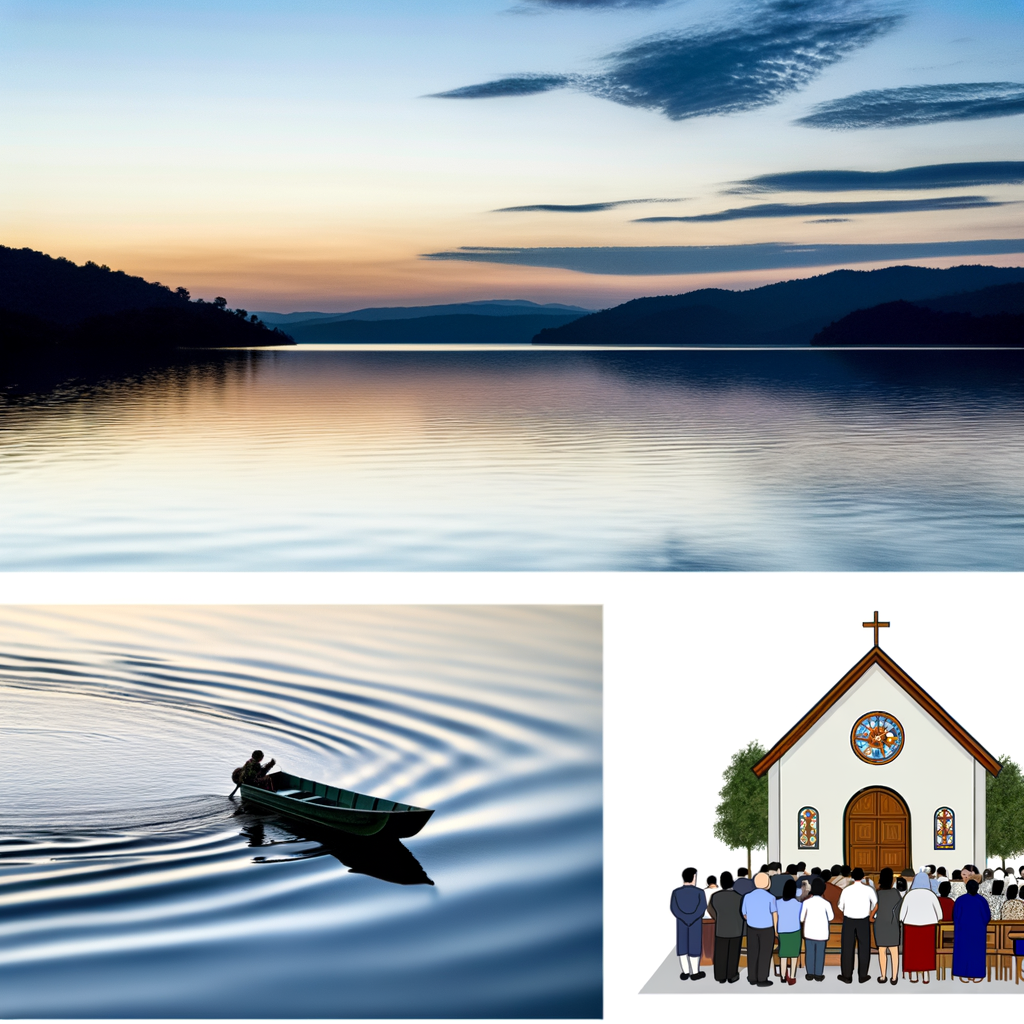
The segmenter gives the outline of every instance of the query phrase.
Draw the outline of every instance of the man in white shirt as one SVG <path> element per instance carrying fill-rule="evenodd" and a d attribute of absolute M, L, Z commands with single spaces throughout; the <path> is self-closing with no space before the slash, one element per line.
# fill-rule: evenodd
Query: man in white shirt
<path fill-rule="evenodd" d="M 850 884 L 841 891 L 838 908 L 843 914 L 841 946 L 841 968 L 839 980 L 847 984 L 852 984 L 854 956 L 854 947 L 857 946 L 858 976 L 861 983 L 869 981 L 870 949 L 871 943 L 870 924 L 877 906 L 877 897 L 873 889 L 864 882 L 864 871 L 858 867 L 853 870 Z"/>
<path fill-rule="evenodd" d="M 810 895 L 801 904 L 801 919 L 805 948 L 805 956 L 807 979 L 819 982 L 824 981 L 823 973 L 825 949 L 829 937 L 830 923 L 833 919 L 834 913 L 832 906 L 823 896 L 825 889 L 825 881 L 819 877 L 814 877 L 811 882 Z"/>

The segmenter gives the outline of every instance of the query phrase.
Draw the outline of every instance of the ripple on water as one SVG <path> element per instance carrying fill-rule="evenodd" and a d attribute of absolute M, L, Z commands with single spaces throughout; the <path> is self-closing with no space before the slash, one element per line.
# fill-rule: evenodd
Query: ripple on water
<path fill-rule="evenodd" d="M 120 569 L 496 570 L 801 569 L 1024 569 L 1017 533 L 1024 518 L 1024 380 L 1019 353 L 652 352 L 362 352 L 294 350 L 240 357 L 38 396 L 0 397 L 1 569 L 13 570 Z M 902 524 L 894 538 L 890 508 Z"/>

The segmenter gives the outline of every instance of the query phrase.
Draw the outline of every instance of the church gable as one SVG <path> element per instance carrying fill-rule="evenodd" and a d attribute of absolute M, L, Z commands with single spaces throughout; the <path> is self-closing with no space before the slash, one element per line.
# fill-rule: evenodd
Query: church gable
<path fill-rule="evenodd" d="M 874 669 L 881 670 L 890 681 L 913 700 L 945 732 L 992 775 L 997 775 L 1000 769 L 999 762 L 940 706 L 937 702 L 879 647 L 875 646 L 806 713 L 771 749 L 752 770 L 760 778 L 803 738 L 807 735 Z"/>

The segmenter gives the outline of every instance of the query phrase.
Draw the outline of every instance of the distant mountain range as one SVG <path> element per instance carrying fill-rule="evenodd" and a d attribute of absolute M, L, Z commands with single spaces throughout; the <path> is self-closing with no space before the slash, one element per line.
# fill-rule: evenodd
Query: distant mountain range
<path fill-rule="evenodd" d="M 286 314 L 265 311 L 256 313 L 265 323 L 283 326 L 298 343 L 381 343 L 480 343 L 529 344 L 535 334 L 546 328 L 559 327 L 593 311 L 585 308 L 557 303 L 542 303 L 514 300 L 482 300 L 460 303 L 419 306 L 373 307 L 342 313 L 301 312 Z"/>
<path fill-rule="evenodd" d="M 0 246 L 0 354 L 26 358 L 44 354 L 104 352 L 135 356 L 182 347 L 243 347 L 291 343 L 288 336 L 263 324 L 244 310 L 228 310 L 223 300 L 214 303 L 192 302 L 186 289 L 177 290 L 89 262 L 81 266 L 63 258 L 55 258 L 30 249 L 16 249 Z"/>
<path fill-rule="evenodd" d="M 255 311 L 260 318 L 270 324 L 295 324 L 307 321 L 331 322 L 348 320 L 371 321 L 408 319 L 432 316 L 465 315 L 484 315 L 488 316 L 588 314 L 595 310 L 582 307 L 558 303 L 548 303 L 542 304 L 520 299 L 496 299 L 492 300 L 476 300 L 459 303 L 419 306 L 369 307 L 341 313 L 307 312 L 295 312 L 286 314 Z"/>
<path fill-rule="evenodd" d="M 938 311 L 993 315 L 1014 312 L 1008 307 L 1020 300 L 1009 286 L 1024 282 L 1024 267 L 961 266 L 943 270 L 905 266 L 868 271 L 840 270 L 806 279 L 782 282 L 745 291 L 703 289 L 678 295 L 637 299 L 578 319 L 563 326 L 538 332 L 534 344 L 571 345 L 806 345 L 831 324 L 857 311 L 902 301 L 919 305 L 926 303 Z"/>

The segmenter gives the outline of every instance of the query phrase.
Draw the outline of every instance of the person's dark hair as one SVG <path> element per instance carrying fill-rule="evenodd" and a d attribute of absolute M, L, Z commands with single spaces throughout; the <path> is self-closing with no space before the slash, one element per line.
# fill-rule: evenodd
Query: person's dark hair
<path fill-rule="evenodd" d="M 802 872 L 806 871 L 806 862 L 801 861 L 797 863 L 796 867 L 798 871 Z"/>
<path fill-rule="evenodd" d="M 1004 884 L 1004 880 L 994 880 L 992 884 L 992 895 L 997 896 L 1001 895 L 1003 892 Z"/>
<path fill-rule="evenodd" d="M 962 879 L 962 873 L 960 869 L 955 869 L 952 874 L 952 880 L 961 881 Z"/>
<path fill-rule="evenodd" d="M 253 751 L 251 756 L 253 760 L 258 761 L 262 760 L 264 753 L 259 749 Z"/>
<path fill-rule="evenodd" d="M 951 890 L 951 883 L 948 881 L 943 881 L 939 883 L 938 894 L 941 897 L 949 897 Z"/>
<path fill-rule="evenodd" d="M 1016 884 L 1011 884 L 1007 890 L 1007 900 L 1014 900 L 1018 898 L 1019 892 L 1019 888 Z"/>
<path fill-rule="evenodd" d="M 979 887 L 979 883 L 975 879 L 971 879 L 966 883 L 966 887 L 968 894 L 974 895 L 978 893 Z"/>
<path fill-rule="evenodd" d="M 794 875 L 799 870 L 797 864 L 788 864 L 786 870 L 786 874 Z"/>
<path fill-rule="evenodd" d="M 880 872 L 878 885 L 879 891 L 892 889 L 894 876 L 891 868 L 885 866 Z"/>
<path fill-rule="evenodd" d="M 897 891 L 904 892 L 907 890 L 907 882 L 904 877 L 900 876 L 896 880 L 895 884 Z"/>
<path fill-rule="evenodd" d="M 733 888 L 734 880 L 732 874 L 728 870 L 722 871 L 720 883 L 723 890 L 727 890 Z"/>
<path fill-rule="evenodd" d="M 831 867 L 831 872 L 832 876 L 839 876 L 842 870 L 842 866 L 839 864 L 833 864 Z"/>
<path fill-rule="evenodd" d="M 994 873 L 992 869 L 986 868 L 983 873 L 983 880 L 988 880 L 994 878 Z"/>
<path fill-rule="evenodd" d="M 746 877 L 748 874 L 748 869 L 744 867 L 740 867 L 737 872 L 737 877 Z"/>
<path fill-rule="evenodd" d="M 716 876 L 711 875 L 706 878 L 706 886 L 710 887 L 718 884 Z"/>
<path fill-rule="evenodd" d="M 784 884 L 782 892 L 782 901 L 789 901 L 795 899 L 796 895 L 796 881 L 790 877 Z"/>
<path fill-rule="evenodd" d="M 812 867 L 810 870 L 810 875 L 814 877 L 821 875 L 821 871 L 820 867 Z"/>
<path fill-rule="evenodd" d="M 811 882 L 811 894 L 817 896 L 822 896 L 825 891 L 825 881 L 820 875 L 814 877 Z"/>
<path fill-rule="evenodd" d="M 771 865 L 765 863 L 761 865 L 760 872 L 765 873 L 771 869 Z"/>
<path fill-rule="evenodd" d="M 927 864 L 926 867 L 929 874 L 934 875 L 937 867 L 933 864 Z"/>
<path fill-rule="evenodd" d="M 861 881 L 864 877 L 864 872 L 861 868 L 857 867 L 857 868 L 852 869 L 852 877 L 854 881 Z M 844 874 L 846 873 L 844 870 Z"/>
<path fill-rule="evenodd" d="M 694 881 L 697 874 L 697 869 L 693 867 L 687 867 L 682 873 L 682 878 L 685 883 L 691 883 Z"/>
<path fill-rule="evenodd" d="M 847 864 L 842 865 L 840 870 L 843 877 L 851 877 L 851 867 Z"/>
<path fill-rule="evenodd" d="M 939 866 L 936 870 L 936 874 L 940 875 L 944 877 L 947 875 L 946 868 L 943 866 Z"/>
<path fill-rule="evenodd" d="M 820 876 L 823 881 L 827 883 L 833 876 L 834 878 L 834 873 L 829 869 L 823 869 Z"/>

